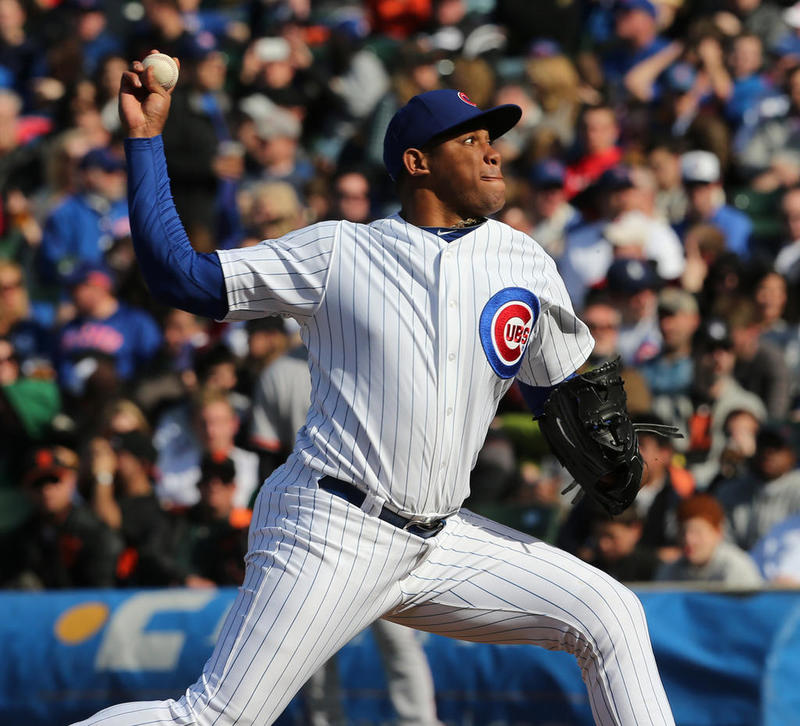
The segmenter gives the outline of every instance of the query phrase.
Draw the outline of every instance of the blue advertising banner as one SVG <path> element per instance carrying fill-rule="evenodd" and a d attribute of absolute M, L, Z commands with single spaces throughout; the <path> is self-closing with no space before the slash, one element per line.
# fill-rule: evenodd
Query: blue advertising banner
<path fill-rule="evenodd" d="M 236 591 L 175 589 L 140 591 L 94 591 L 36 594 L 0 594 L 0 723 L 4 726 L 65 726 L 115 702 L 176 697 L 196 679 L 212 649 Z M 783 726 L 800 723 L 800 592 L 772 592 L 738 595 L 691 592 L 641 592 L 662 677 L 679 726 Z M 449 726 L 589 726 L 593 723 L 579 670 L 571 656 L 530 647 L 479 645 L 418 633 L 434 673 L 440 718 Z M 338 654 L 343 703 L 351 724 L 376 726 L 393 722 L 378 651 L 367 629 Z M 281 726 L 306 726 L 301 695 L 296 697 L 278 721 Z"/>

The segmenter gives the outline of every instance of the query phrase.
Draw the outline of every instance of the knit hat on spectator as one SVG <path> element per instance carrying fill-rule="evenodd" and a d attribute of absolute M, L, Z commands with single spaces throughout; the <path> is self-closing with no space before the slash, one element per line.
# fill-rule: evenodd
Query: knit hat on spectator
<path fill-rule="evenodd" d="M 720 180 L 720 163 L 718 157 L 713 152 L 698 150 L 688 152 L 682 155 L 681 160 L 681 175 L 684 183 L 697 183 L 702 184 L 715 183 Z"/>

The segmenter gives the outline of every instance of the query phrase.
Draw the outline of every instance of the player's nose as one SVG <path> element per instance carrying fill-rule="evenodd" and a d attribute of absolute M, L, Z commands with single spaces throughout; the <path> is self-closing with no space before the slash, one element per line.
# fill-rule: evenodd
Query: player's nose
<path fill-rule="evenodd" d="M 495 166 L 500 166 L 501 156 L 499 152 L 493 147 L 491 143 L 487 143 L 485 146 L 484 159 L 486 163 Z"/>

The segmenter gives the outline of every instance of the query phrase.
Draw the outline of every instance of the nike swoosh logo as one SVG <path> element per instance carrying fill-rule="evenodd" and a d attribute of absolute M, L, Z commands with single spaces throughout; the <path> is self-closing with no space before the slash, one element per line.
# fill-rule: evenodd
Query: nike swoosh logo
<path fill-rule="evenodd" d="M 437 230 L 436 233 L 436 235 L 441 237 L 445 235 L 450 231 L 448 230 Z"/>

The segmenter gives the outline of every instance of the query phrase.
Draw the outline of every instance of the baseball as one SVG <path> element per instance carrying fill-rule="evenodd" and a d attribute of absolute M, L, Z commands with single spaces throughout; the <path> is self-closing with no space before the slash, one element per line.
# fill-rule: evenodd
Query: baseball
<path fill-rule="evenodd" d="M 179 73 L 177 64 L 172 57 L 162 53 L 155 53 L 145 57 L 142 63 L 146 70 L 151 65 L 154 69 L 155 78 L 166 91 L 175 86 L 178 79 Z"/>

